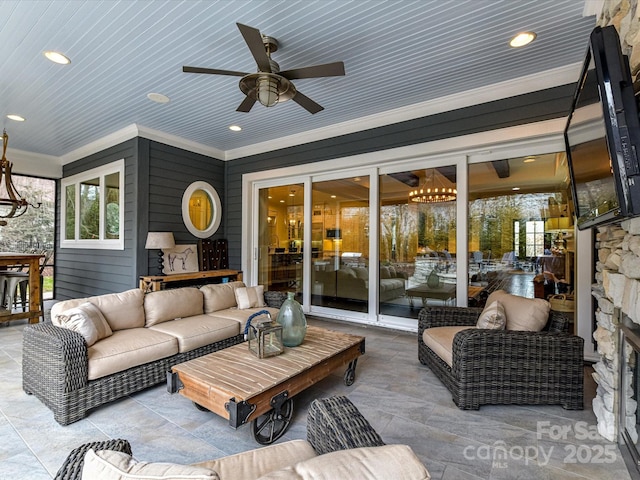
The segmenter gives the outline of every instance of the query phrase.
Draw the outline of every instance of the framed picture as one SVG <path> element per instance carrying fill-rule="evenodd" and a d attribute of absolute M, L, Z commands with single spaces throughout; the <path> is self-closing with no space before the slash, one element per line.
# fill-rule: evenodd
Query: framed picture
<path fill-rule="evenodd" d="M 199 272 L 198 259 L 198 250 L 196 244 L 190 244 L 186 245 L 177 245 L 171 249 L 163 249 L 163 273 L 166 275 Z"/>

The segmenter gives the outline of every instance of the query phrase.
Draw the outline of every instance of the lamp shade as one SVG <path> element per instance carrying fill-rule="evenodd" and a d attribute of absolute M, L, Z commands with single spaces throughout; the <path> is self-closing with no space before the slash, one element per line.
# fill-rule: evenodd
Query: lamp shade
<path fill-rule="evenodd" d="M 174 237 L 172 232 L 148 232 L 145 247 L 145 249 L 167 249 L 175 247 L 175 242 Z"/>

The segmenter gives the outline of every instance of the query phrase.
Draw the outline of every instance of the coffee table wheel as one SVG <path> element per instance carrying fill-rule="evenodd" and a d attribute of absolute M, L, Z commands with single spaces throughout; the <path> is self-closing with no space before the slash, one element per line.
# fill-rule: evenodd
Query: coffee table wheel
<path fill-rule="evenodd" d="M 268 445 L 279 439 L 286 431 L 290 425 L 293 414 L 293 399 L 289 398 L 281 404 L 280 408 L 275 408 L 253 420 L 251 426 L 254 439 L 261 445 Z"/>
<path fill-rule="evenodd" d="M 195 402 L 193 402 L 194 405 L 198 410 L 206 412 L 210 412 L 210 410 L 203 406 Z"/>
<path fill-rule="evenodd" d="M 355 380 L 355 368 L 350 367 L 345 371 L 344 378 L 344 382 L 346 386 L 352 386 Z"/>

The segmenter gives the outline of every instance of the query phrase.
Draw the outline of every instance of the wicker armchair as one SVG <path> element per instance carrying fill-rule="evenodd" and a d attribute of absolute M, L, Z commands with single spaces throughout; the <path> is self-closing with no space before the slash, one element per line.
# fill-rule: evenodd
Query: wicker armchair
<path fill-rule="evenodd" d="M 418 347 L 420 363 L 428 366 L 452 393 L 454 403 L 461 409 L 476 409 L 486 404 L 560 404 L 566 409 L 584 409 L 583 386 L 584 378 L 583 341 L 581 337 L 566 333 L 568 323 L 566 315 L 551 311 L 547 325 L 542 332 L 476 329 L 475 325 L 482 309 L 476 308 L 432 306 L 423 308 L 419 314 Z M 451 367 L 423 343 L 423 333 L 428 328 L 444 326 L 465 326 L 470 328 L 457 333 L 453 341 L 453 355 Z"/>

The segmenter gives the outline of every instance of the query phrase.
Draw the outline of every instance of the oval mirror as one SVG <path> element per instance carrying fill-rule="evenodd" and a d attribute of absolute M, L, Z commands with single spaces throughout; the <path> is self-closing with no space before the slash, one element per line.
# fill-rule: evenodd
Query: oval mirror
<path fill-rule="evenodd" d="M 216 190 L 208 182 L 198 181 L 191 184 L 185 191 L 182 198 L 182 214 L 183 220 L 189 232 L 198 238 L 207 238 L 214 234 L 219 227 L 221 220 L 221 203 L 220 198 Z"/>

